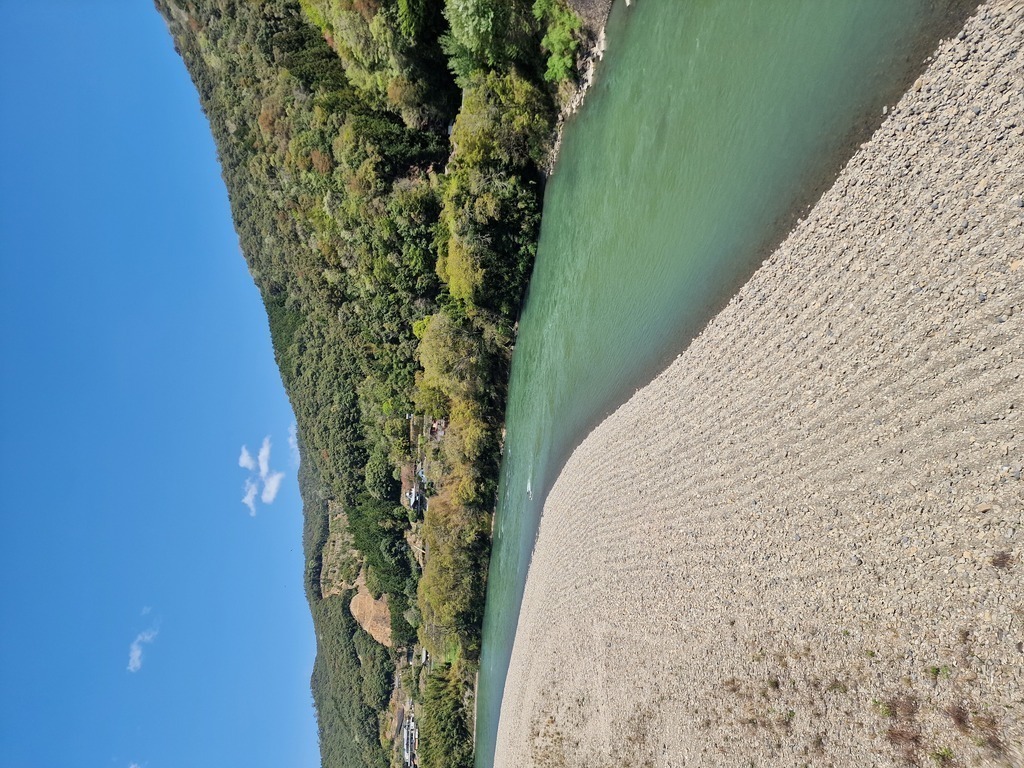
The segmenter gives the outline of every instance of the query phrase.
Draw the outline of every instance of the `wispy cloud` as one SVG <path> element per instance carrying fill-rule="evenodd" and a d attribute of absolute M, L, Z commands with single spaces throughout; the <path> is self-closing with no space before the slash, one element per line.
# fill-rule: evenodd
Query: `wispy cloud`
<path fill-rule="evenodd" d="M 255 460 L 246 445 L 242 446 L 239 462 L 239 466 L 250 471 L 250 476 L 246 479 L 244 487 L 245 491 L 242 501 L 248 508 L 251 516 L 256 516 L 256 502 L 257 496 L 263 504 L 271 504 L 275 500 L 285 476 L 283 472 L 273 471 L 270 464 L 272 444 L 269 434 L 263 440 Z M 289 446 L 295 438 L 295 449 L 297 453 L 297 437 L 290 429 L 289 438 Z"/>
<path fill-rule="evenodd" d="M 288 433 L 288 443 L 290 451 L 290 456 L 293 466 L 299 466 L 300 462 L 300 455 L 297 436 L 297 425 L 294 423 L 290 425 Z"/>
<path fill-rule="evenodd" d="M 269 463 L 271 448 L 270 436 L 266 436 L 263 441 L 260 449 L 258 453 L 258 457 L 259 473 L 261 480 L 266 480 L 270 472 Z"/>
<path fill-rule="evenodd" d="M 258 489 L 257 483 L 250 479 L 245 480 L 245 494 L 241 502 L 248 507 L 250 512 L 250 516 L 256 516 L 255 500 L 257 495 Z"/>
<path fill-rule="evenodd" d="M 264 481 L 264 486 L 261 495 L 261 501 L 265 504 L 271 504 L 275 499 L 284 476 L 284 472 L 272 472 Z"/>
<path fill-rule="evenodd" d="M 134 762 L 130 764 L 128 768 L 141 768 L 141 767 L 138 763 L 134 763 Z"/>
<path fill-rule="evenodd" d="M 128 671 L 133 673 L 137 672 L 141 669 L 143 661 L 143 645 L 151 643 L 156 639 L 158 632 L 155 628 L 139 633 L 130 646 L 129 653 Z"/>
<path fill-rule="evenodd" d="M 254 471 L 256 468 L 256 463 L 252 456 L 245 445 L 242 445 L 241 452 L 238 461 L 239 466 L 250 471 Z"/>

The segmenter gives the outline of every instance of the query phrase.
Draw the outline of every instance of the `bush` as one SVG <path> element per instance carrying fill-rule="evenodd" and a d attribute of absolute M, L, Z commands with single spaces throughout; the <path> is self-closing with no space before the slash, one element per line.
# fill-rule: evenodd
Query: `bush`
<path fill-rule="evenodd" d="M 543 49 L 549 53 L 545 78 L 548 82 L 559 83 L 569 78 L 573 73 L 576 52 L 579 44 L 578 34 L 582 26 L 581 18 L 565 4 L 564 0 L 536 0 L 532 10 L 536 19 L 546 26 L 546 32 L 541 43 Z"/>
<path fill-rule="evenodd" d="M 542 163 L 549 148 L 551 121 L 551 108 L 547 96 L 528 80 L 513 71 L 503 72 L 476 73 L 467 85 L 464 95 L 463 106 L 455 122 L 452 134 L 453 158 L 459 165 L 499 164 L 503 166 L 520 168 L 530 163 Z"/>
<path fill-rule="evenodd" d="M 394 477 L 394 469 L 387 455 L 379 445 L 367 462 L 365 469 L 365 483 L 367 491 L 373 498 L 383 501 L 397 501 L 400 488 Z"/>
<path fill-rule="evenodd" d="M 458 78 L 463 78 L 473 70 L 489 68 L 503 68 L 515 61 L 521 59 L 528 49 L 528 43 L 532 30 L 525 0 L 445 0 L 444 15 L 449 23 L 450 31 L 441 42 L 451 61 L 452 69 Z"/>

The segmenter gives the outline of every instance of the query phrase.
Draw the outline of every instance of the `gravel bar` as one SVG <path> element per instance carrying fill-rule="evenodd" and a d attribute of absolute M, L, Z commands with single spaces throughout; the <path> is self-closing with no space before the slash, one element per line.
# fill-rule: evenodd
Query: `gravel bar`
<path fill-rule="evenodd" d="M 530 571 L 503 701 L 495 765 L 501 768 L 704 766 L 1024 766 L 1024 179 L 1024 4 L 1015 0 L 983 3 L 956 38 L 941 43 L 930 65 L 811 211 L 706 329 L 671 366 L 594 430 L 575 451 L 547 499 Z"/>

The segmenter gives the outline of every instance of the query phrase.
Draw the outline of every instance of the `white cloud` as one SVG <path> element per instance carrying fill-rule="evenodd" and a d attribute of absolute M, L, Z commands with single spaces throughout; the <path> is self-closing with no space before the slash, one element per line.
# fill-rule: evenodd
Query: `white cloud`
<path fill-rule="evenodd" d="M 155 628 L 139 633 L 130 646 L 129 654 L 128 671 L 134 673 L 140 670 L 142 666 L 143 656 L 143 644 L 147 644 L 153 642 L 157 636 L 158 632 Z"/>
<path fill-rule="evenodd" d="M 261 497 L 261 501 L 265 504 L 271 504 L 275 499 L 284 476 L 284 472 L 274 472 L 265 479 Z"/>
<path fill-rule="evenodd" d="M 141 768 L 141 767 L 138 763 L 134 763 L 134 762 L 130 764 L 128 768 Z"/>
<path fill-rule="evenodd" d="M 300 463 L 300 456 L 297 435 L 297 425 L 294 423 L 290 425 L 288 433 L 288 443 L 290 450 L 290 457 L 293 465 L 297 467 Z"/>
<path fill-rule="evenodd" d="M 242 445 L 241 452 L 238 461 L 239 466 L 250 471 L 256 470 L 256 464 L 252 456 L 249 452 L 246 445 Z"/>
<path fill-rule="evenodd" d="M 152 610 L 152 606 L 144 606 L 141 611 L 141 615 L 144 616 L 148 615 Z"/>
<path fill-rule="evenodd" d="M 259 474 L 261 479 L 265 481 L 270 473 L 269 465 L 271 446 L 270 436 L 265 436 L 258 454 Z"/>
<path fill-rule="evenodd" d="M 269 434 L 263 440 L 255 460 L 249 452 L 247 446 L 243 445 L 239 459 L 239 466 L 251 472 L 245 483 L 245 494 L 241 501 L 248 507 L 251 516 L 256 516 L 256 500 L 258 495 L 263 504 L 271 504 L 277 496 L 285 476 L 283 472 L 273 471 L 270 465 L 272 443 Z M 294 424 L 289 431 L 289 445 L 292 446 L 293 453 L 297 458 L 297 436 Z"/>
<path fill-rule="evenodd" d="M 241 501 L 250 509 L 250 516 L 256 516 L 255 501 L 258 490 L 257 484 L 251 479 L 247 479 L 245 483 L 245 494 Z"/>

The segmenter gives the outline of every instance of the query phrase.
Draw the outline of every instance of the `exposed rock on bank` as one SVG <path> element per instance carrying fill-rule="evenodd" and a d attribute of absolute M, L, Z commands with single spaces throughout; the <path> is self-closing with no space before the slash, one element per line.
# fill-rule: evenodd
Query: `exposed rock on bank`
<path fill-rule="evenodd" d="M 495 766 L 781 766 L 1024 765 L 1024 157 L 1024 4 L 997 0 L 982 6 L 957 38 L 941 45 L 935 60 L 807 217 L 682 356 L 592 433 L 569 460 L 547 501 L 527 586 L 502 708 Z"/>
<path fill-rule="evenodd" d="M 613 0 L 567 0 L 567 4 L 580 16 L 588 33 L 596 39 L 603 30 L 611 8 Z"/>

